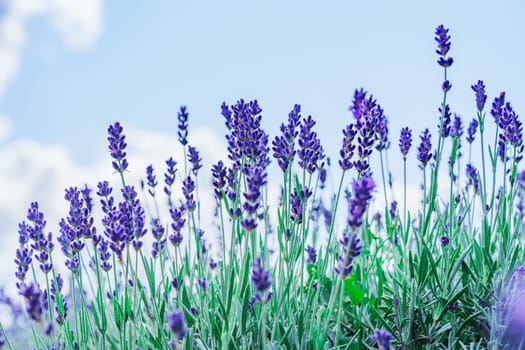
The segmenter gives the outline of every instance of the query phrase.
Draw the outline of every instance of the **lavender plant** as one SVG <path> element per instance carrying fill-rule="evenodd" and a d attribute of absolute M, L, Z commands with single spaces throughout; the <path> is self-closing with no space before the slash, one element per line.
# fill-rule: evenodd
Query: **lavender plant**
<path fill-rule="evenodd" d="M 337 162 L 341 171 L 331 173 L 330 161 L 315 130 L 314 116 L 303 117 L 300 105 L 295 104 L 270 146 L 268 134 L 263 129 L 262 109 L 257 101 L 240 100 L 231 106 L 223 102 L 221 109 L 227 130 L 228 159 L 216 161 L 211 168 L 211 198 L 216 206 L 215 226 L 206 228 L 199 207 L 206 196 L 198 191 L 207 170 L 198 149 L 190 145 L 189 114 L 185 106 L 179 109 L 177 134 L 184 160 L 182 171 L 173 157 L 166 159 L 164 177 L 157 177 L 153 164 L 146 167 L 145 179 L 138 188 L 126 181 L 129 169 L 125 129 L 118 121 L 108 127 L 108 147 L 118 186 L 104 180 L 91 187 L 70 187 L 64 192 L 68 207 L 53 239 L 39 203 L 31 203 L 26 217 L 18 226 L 18 247 L 14 255 L 17 298 L 0 296 L 0 306 L 5 305 L 16 325 L 27 325 L 25 333 L 0 321 L 0 348 L 75 349 L 385 349 L 514 349 L 524 347 L 525 267 L 524 224 L 525 171 L 519 171 L 524 149 L 522 123 L 504 92 L 498 95 L 490 107 L 495 132 L 487 143 L 486 89 L 482 80 L 472 86 L 476 111 L 466 131 L 468 163 L 461 168 L 462 121 L 446 100 L 453 91 L 448 75 L 453 63 L 449 30 L 441 24 L 436 30 L 438 65 L 443 71 L 442 95 L 435 141 L 428 127 L 421 131 L 415 159 L 411 159 L 412 129 L 402 128 L 398 152 L 389 155 L 403 161 L 403 201 L 396 200 L 387 160 L 389 149 L 388 119 L 376 99 L 362 88 L 355 91 Z M 421 206 L 414 208 L 407 206 L 406 172 L 417 165 L 422 169 Z M 280 170 L 281 180 L 268 177 L 271 155 Z M 269 188 L 280 188 L 280 199 L 274 203 L 268 196 Z M 382 187 L 384 206 L 377 211 L 377 187 Z M 479 146 L 482 156 L 480 160 L 472 158 L 472 150 Z M 330 192 L 329 176 L 336 177 L 336 188 Z M 442 170 L 442 159 L 448 160 L 448 170 Z M 380 164 L 379 177 L 372 172 Z M 402 217 L 397 208 L 403 204 Z"/>

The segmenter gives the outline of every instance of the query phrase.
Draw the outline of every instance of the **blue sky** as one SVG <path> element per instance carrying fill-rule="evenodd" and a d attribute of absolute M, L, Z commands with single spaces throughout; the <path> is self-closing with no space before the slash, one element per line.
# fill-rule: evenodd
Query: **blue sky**
<path fill-rule="evenodd" d="M 354 88 L 363 87 L 375 95 L 390 118 L 391 135 L 397 140 L 401 126 L 410 125 L 417 135 L 426 125 L 434 129 L 437 122 L 442 72 L 436 63 L 434 29 L 440 22 L 451 29 L 452 43 L 451 55 L 456 59 L 449 73 L 453 86 L 450 96 L 451 108 L 468 122 L 474 114 L 473 94 L 469 87 L 479 79 L 485 80 L 490 102 L 498 91 L 505 90 L 519 114 L 525 107 L 525 90 L 522 86 L 525 76 L 524 6 L 518 1 L 508 2 L 448 1 L 432 2 L 356 1 L 322 2 L 304 1 L 228 2 L 133 1 L 129 2 L 103 1 L 100 31 L 88 46 L 76 51 L 66 44 L 46 14 L 32 16 L 25 22 L 26 42 L 21 50 L 19 70 L 0 98 L 0 113 L 8 116 L 14 125 L 12 138 L 27 137 L 43 143 L 60 143 L 67 147 L 76 161 L 86 165 L 94 160 L 93 145 L 104 143 L 106 125 L 115 120 L 140 128 L 176 132 L 176 112 L 180 104 L 188 105 L 192 127 L 209 126 L 221 133 L 225 131 L 218 107 L 223 100 L 233 104 L 239 98 L 258 99 L 264 111 L 264 125 L 273 135 L 294 103 L 302 103 L 304 114 L 312 114 L 318 122 L 318 129 L 329 153 L 335 157 L 341 141 L 340 131 L 351 119 L 347 110 Z"/>

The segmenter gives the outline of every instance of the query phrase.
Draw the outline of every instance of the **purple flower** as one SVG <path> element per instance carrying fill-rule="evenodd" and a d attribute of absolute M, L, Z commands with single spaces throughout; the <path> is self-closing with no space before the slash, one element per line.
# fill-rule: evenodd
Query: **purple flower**
<path fill-rule="evenodd" d="M 388 331 L 381 329 L 376 329 L 372 336 L 372 339 L 377 342 L 377 345 L 383 350 L 390 350 L 391 346 L 391 341 L 392 337 L 390 333 Z"/>
<path fill-rule="evenodd" d="M 244 198 L 243 209 L 247 216 L 241 222 L 241 224 L 246 231 L 250 231 L 256 228 L 257 224 L 256 219 L 258 215 L 258 211 L 261 205 L 261 189 L 266 185 L 267 181 L 266 177 L 267 175 L 261 167 L 249 167 L 246 169 L 247 173 L 246 183 L 247 181 L 247 191 L 243 193 Z"/>
<path fill-rule="evenodd" d="M 449 244 L 450 240 L 448 236 L 446 235 L 445 235 L 440 238 L 440 240 L 442 245 L 445 246 Z"/>
<path fill-rule="evenodd" d="M 270 161 L 269 157 L 268 136 L 261 127 L 262 111 L 256 100 L 246 103 L 241 99 L 232 108 L 233 113 L 227 125 L 231 133 L 225 137 L 228 143 L 229 159 L 233 161 L 235 170 L 239 170 L 244 156 L 245 163 L 255 166 L 266 168 Z"/>
<path fill-rule="evenodd" d="M 21 289 L 19 293 L 25 298 L 26 306 L 26 310 L 32 320 L 36 322 L 40 322 L 42 317 L 43 312 L 47 305 L 47 299 L 44 292 L 41 291 L 39 287 L 32 283 Z"/>
<path fill-rule="evenodd" d="M 442 88 L 443 92 L 447 92 L 451 90 L 452 85 L 449 80 L 445 80 L 442 84 Z"/>
<path fill-rule="evenodd" d="M 152 256 L 157 259 L 158 254 L 165 248 L 166 240 L 167 239 L 163 239 L 164 234 L 165 230 L 163 225 L 161 224 L 160 219 L 157 218 L 153 219 L 151 232 L 156 241 L 154 242 L 153 243 Z"/>
<path fill-rule="evenodd" d="M 432 147 L 431 142 L 431 135 L 428 128 L 426 128 L 422 133 L 420 136 L 421 142 L 418 148 L 418 152 L 417 157 L 418 159 L 421 163 L 424 168 L 432 157 L 431 150 Z"/>
<path fill-rule="evenodd" d="M 108 133 L 109 149 L 111 156 L 114 160 L 112 163 L 113 167 L 117 172 L 121 174 L 127 169 L 128 165 L 126 158 L 126 154 L 125 149 L 127 145 L 125 141 L 125 136 L 123 133 L 123 129 L 119 122 L 115 122 L 114 124 L 109 126 Z"/>
<path fill-rule="evenodd" d="M 279 166 L 283 172 L 287 170 L 290 164 L 292 164 L 296 152 L 294 148 L 296 136 L 298 135 L 297 128 L 300 124 L 301 113 L 301 105 L 296 104 L 288 116 L 288 122 L 286 125 L 282 123 L 280 128 L 282 135 L 276 136 L 272 144 L 272 149 L 274 152 L 273 156 L 277 159 Z"/>
<path fill-rule="evenodd" d="M 169 237 L 170 243 L 175 247 L 179 246 L 183 239 L 181 231 L 185 223 L 185 218 L 183 217 L 184 211 L 184 207 L 179 208 L 174 208 L 170 209 L 170 215 L 172 219 L 171 228 L 173 232 Z"/>
<path fill-rule="evenodd" d="M 203 160 L 201 159 L 198 151 L 195 147 L 189 146 L 188 149 L 189 154 L 188 155 L 188 159 L 191 164 L 192 164 L 192 171 L 194 175 L 197 175 L 198 170 L 203 167 L 201 161 Z"/>
<path fill-rule="evenodd" d="M 212 185 L 213 183 L 215 197 L 220 201 L 223 197 L 223 189 L 226 185 L 227 180 L 226 175 L 227 177 L 227 170 L 222 161 L 219 161 L 217 164 L 212 166 Z"/>
<path fill-rule="evenodd" d="M 63 280 L 60 274 L 56 274 L 56 279 L 51 279 L 50 296 L 51 300 L 55 303 L 55 309 L 57 312 L 57 316 L 56 320 L 58 324 L 62 324 L 67 316 L 68 307 L 67 303 L 63 299 L 62 291 L 63 285 Z"/>
<path fill-rule="evenodd" d="M 121 213 L 117 208 L 114 202 L 114 197 L 111 196 L 112 190 L 107 182 L 100 182 L 98 185 L 97 195 L 101 197 L 100 202 L 105 215 L 102 220 L 102 222 L 104 229 L 104 234 L 109 240 L 110 249 L 121 259 L 121 255 L 126 243 L 126 236 L 120 223 Z"/>
<path fill-rule="evenodd" d="M 471 86 L 472 89 L 475 93 L 476 99 L 476 105 L 479 112 L 482 112 L 484 108 L 487 98 L 487 96 L 485 92 L 485 86 L 483 82 L 484 81 L 478 80 L 477 84 Z"/>
<path fill-rule="evenodd" d="M 137 198 L 137 194 L 133 186 L 126 186 L 121 189 L 124 200 L 124 202 L 119 203 L 120 219 L 120 224 L 123 229 L 124 239 L 127 242 L 133 242 L 133 247 L 138 251 L 142 246 L 142 239 L 147 231 L 145 228 L 145 212 Z"/>
<path fill-rule="evenodd" d="M 189 116 L 185 106 L 181 106 L 179 111 L 178 114 L 178 122 L 179 120 L 178 129 L 178 138 L 180 143 L 184 146 L 187 144 L 188 128 L 188 116 Z"/>
<path fill-rule="evenodd" d="M 317 253 L 316 249 L 312 246 L 308 245 L 306 249 L 305 250 L 307 253 L 308 258 L 307 259 L 307 263 L 311 264 L 315 264 L 315 263 L 317 260 Z"/>
<path fill-rule="evenodd" d="M 148 192 L 153 198 L 155 195 L 155 187 L 156 187 L 158 183 L 157 182 L 156 177 L 154 174 L 154 170 L 152 165 L 148 165 L 146 169 L 146 175 L 148 188 Z"/>
<path fill-rule="evenodd" d="M 184 315 L 182 311 L 180 310 L 175 310 L 175 311 L 167 314 L 168 327 L 175 336 L 177 339 L 181 340 L 186 336 L 187 332 L 186 323 L 185 325 Z"/>
<path fill-rule="evenodd" d="M 112 266 L 109 262 L 111 255 L 108 249 L 109 247 L 108 241 L 103 238 L 102 238 L 99 245 L 98 246 L 98 250 L 100 261 L 100 266 L 103 270 L 107 272 L 108 271 L 112 268 Z"/>
<path fill-rule="evenodd" d="M 390 145 L 388 138 L 388 121 L 387 116 L 383 115 L 383 111 L 379 105 L 377 105 L 375 112 L 378 112 L 376 128 L 376 134 L 377 142 L 375 148 L 380 152 L 383 150 L 388 149 Z"/>
<path fill-rule="evenodd" d="M 400 150 L 403 156 L 404 160 L 406 160 L 407 156 L 408 153 L 411 147 L 412 142 L 412 138 L 411 131 L 408 127 L 405 127 L 401 129 L 401 133 L 399 143 Z"/>
<path fill-rule="evenodd" d="M 299 160 L 298 165 L 307 171 L 311 174 L 321 166 L 321 162 L 325 155 L 319 139 L 316 132 L 313 131 L 313 127 L 317 123 L 309 116 L 303 119 L 302 125 L 301 123 L 298 141 L 299 149 L 297 153 Z"/>
<path fill-rule="evenodd" d="M 37 202 L 33 202 L 28 210 L 27 217 L 31 224 L 26 226 L 28 236 L 32 242 L 30 246 L 34 253 L 34 259 L 38 261 L 40 269 L 46 274 L 50 272 L 52 268 L 52 265 L 50 259 L 50 255 L 54 247 L 52 240 L 52 233 L 44 234 L 46 223 L 43 213 L 39 211 L 39 206 Z"/>
<path fill-rule="evenodd" d="M 389 212 L 390 218 L 394 218 L 396 216 L 397 212 L 397 208 L 398 204 L 397 201 L 393 200 L 391 203 L 389 210 Z"/>
<path fill-rule="evenodd" d="M 338 256 L 338 262 L 335 268 L 335 272 L 338 274 L 342 274 L 342 278 L 347 278 L 350 274 L 353 268 L 353 260 L 361 254 L 361 250 L 362 248 L 361 243 L 356 233 L 349 234 L 347 233 L 343 233 L 343 237 L 340 242 L 342 249 L 342 254 Z"/>
<path fill-rule="evenodd" d="M 478 171 L 473 165 L 469 164 L 467 164 L 466 168 L 466 172 L 469 186 L 473 186 L 474 190 L 475 193 L 479 193 L 479 176 Z"/>
<path fill-rule="evenodd" d="M 498 124 L 499 126 L 500 121 L 500 117 L 502 116 L 505 103 L 505 92 L 501 92 L 499 97 L 495 98 L 492 104 L 491 114 L 493 117 L 497 125 Z"/>
<path fill-rule="evenodd" d="M 453 61 L 452 57 L 447 57 L 447 55 L 451 45 L 450 41 L 450 37 L 448 34 L 449 29 L 443 28 L 445 26 L 441 25 L 436 28 L 435 35 L 436 35 L 435 39 L 438 45 L 438 50 L 437 48 L 436 53 L 440 56 L 437 62 L 442 67 L 446 68 L 452 65 Z"/>
<path fill-rule="evenodd" d="M 261 297 L 268 292 L 272 285 L 271 277 L 269 271 L 265 270 L 262 265 L 262 259 L 258 256 L 252 263 L 252 267 L 251 280 L 254 287 L 257 295 Z M 265 295 L 267 296 L 263 298 L 264 302 L 269 300 L 270 295 Z"/>
<path fill-rule="evenodd" d="M 340 151 L 340 158 L 339 163 L 340 167 L 344 170 L 348 170 L 352 168 L 353 164 L 352 160 L 356 146 L 352 143 L 357 133 L 355 126 L 356 125 L 350 124 L 343 130 L 343 143 L 342 147 Z"/>
<path fill-rule="evenodd" d="M 475 118 L 474 117 L 469 125 L 467 132 L 467 136 L 466 138 L 467 142 L 471 144 L 474 140 L 478 125 L 478 120 Z"/>
<path fill-rule="evenodd" d="M 197 280 L 198 284 L 204 293 L 206 293 L 207 287 L 207 282 L 206 277 L 205 279 L 204 277 Z"/>
<path fill-rule="evenodd" d="M 372 192 L 375 187 L 375 183 L 371 177 L 363 177 L 358 180 L 354 180 L 353 185 L 352 184 L 353 189 L 352 196 L 348 199 L 349 211 L 348 220 L 348 224 L 352 229 L 356 229 L 362 225 L 362 218 L 368 206 L 368 204 L 372 197 Z"/>
<path fill-rule="evenodd" d="M 184 179 L 182 189 L 184 196 L 186 200 L 185 207 L 187 210 L 191 212 L 195 210 L 196 206 L 196 204 L 193 193 L 195 189 L 195 182 L 190 178 L 192 177 L 188 176 Z"/>
<path fill-rule="evenodd" d="M 299 224 L 303 222 L 303 212 L 306 207 L 307 201 L 312 194 L 311 190 L 304 186 L 300 185 L 299 189 L 292 192 L 290 196 L 290 216 L 291 220 Z"/>
<path fill-rule="evenodd" d="M 439 110 L 440 116 L 440 120 L 441 124 L 437 126 L 441 132 L 442 137 L 445 138 L 451 135 L 451 115 L 449 105 L 447 104 L 444 111 L 440 106 Z"/>
<path fill-rule="evenodd" d="M 451 129 L 451 134 L 459 138 L 463 135 L 463 124 L 460 116 L 456 114 L 454 116 L 454 120 Z"/>
<path fill-rule="evenodd" d="M 164 175 L 164 182 L 165 184 L 164 191 L 169 198 L 170 196 L 170 205 L 171 203 L 171 197 L 172 191 L 171 189 L 173 184 L 175 180 L 176 174 L 177 169 L 176 168 L 177 163 L 173 159 L 171 156 L 166 162 L 167 169 L 165 174 Z"/>

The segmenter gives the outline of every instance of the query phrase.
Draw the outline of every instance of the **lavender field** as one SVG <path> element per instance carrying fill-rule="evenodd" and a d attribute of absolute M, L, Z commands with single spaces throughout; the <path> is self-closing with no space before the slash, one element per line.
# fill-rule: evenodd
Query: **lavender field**
<path fill-rule="evenodd" d="M 263 101 L 238 99 L 218 106 L 217 112 L 224 124 L 227 156 L 205 169 L 200 150 L 189 142 L 192 131 L 191 106 L 181 106 L 177 114 L 177 147 L 161 168 L 147 165 L 140 182 L 131 182 L 127 127 L 116 120 L 107 127 L 107 161 L 113 169 L 95 182 L 68 187 L 62 194 L 68 208 L 55 228 L 47 223 L 45 209 L 36 201 L 28 203 L 27 215 L 19 220 L 17 247 L 11 258 L 14 274 L 6 290 L 16 290 L 14 295 L 1 291 L 0 349 L 484 349 L 525 349 L 525 249 L 524 244 L 525 172 L 521 164 L 524 150 L 522 121 L 504 92 L 488 97 L 484 81 L 454 82 L 453 33 L 441 24 L 434 31 L 435 69 L 442 72 L 437 119 L 418 133 L 408 120 L 400 130 L 390 130 L 388 114 L 371 92 L 359 87 L 349 97 L 346 128 L 338 132 L 340 148 L 337 154 L 328 154 L 317 131 L 318 123 L 300 104 L 294 104 L 275 136 L 263 129 Z M 449 103 L 449 96 L 458 85 L 469 85 L 476 114 L 460 117 Z M 401 173 L 393 173 L 387 159 L 394 154 L 402 160 Z M 408 191 L 407 176 L 418 176 L 418 194 Z M 401 196 L 395 194 L 393 178 L 400 179 Z M 412 199 L 406 196 L 418 196 L 416 206 L 407 205 Z"/>

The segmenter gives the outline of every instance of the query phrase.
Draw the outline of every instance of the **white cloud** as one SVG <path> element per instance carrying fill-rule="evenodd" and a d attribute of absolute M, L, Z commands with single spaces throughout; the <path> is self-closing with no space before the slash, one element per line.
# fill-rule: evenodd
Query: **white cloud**
<path fill-rule="evenodd" d="M 40 16 L 46 17 L 61 36 L 66 46 L 76 50 L 89 48 L 100 35 L 102 24 L 103 0 L 6 0 L 4 16 L 0 18 L 0 59 L 2 63 L 0 67 L 0 96 L 3 95 L 9 83 L 15 78 L 20 66 L 21 54 L 26 42 L 26 24 L 29 19 Z"/>

